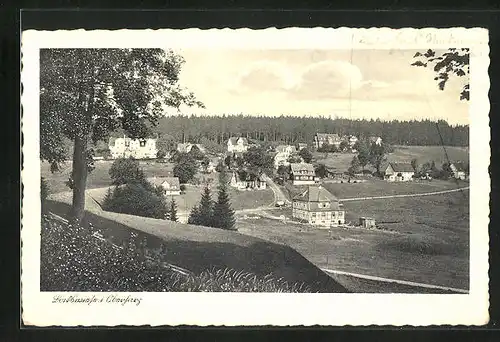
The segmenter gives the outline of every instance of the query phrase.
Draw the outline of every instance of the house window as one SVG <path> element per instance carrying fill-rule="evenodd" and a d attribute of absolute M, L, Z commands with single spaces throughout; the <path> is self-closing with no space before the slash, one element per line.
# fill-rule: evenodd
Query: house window
<path fill-rule="evenodd" d="M 146 145 L 146 141 L 145 140 L 141 140 L 140 143 L 140 147 L 145 147 Z"/>
<path fill-rule="evenodd" d="M 128 147 L 130 146 L 130 141 L 125 141 L 125 146 Z"/>

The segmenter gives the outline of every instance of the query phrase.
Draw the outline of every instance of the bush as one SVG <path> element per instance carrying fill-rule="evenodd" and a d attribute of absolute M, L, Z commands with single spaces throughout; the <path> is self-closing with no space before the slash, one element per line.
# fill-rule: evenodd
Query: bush
<path fill-rule="evenodd" d="M 137 160 L 130 158 L 119 158 L 113 162 L 109 171 L 109 174 L 112 180 L 112 184 L 114 185 L 131 184 L 144 183 L 146 179 L 144 173 L 140 168 L 139 163 Z"/>
<path fill-rule="evenodd" d="M 125 184 L 127 185 L 117 186 L 114 190 L 110 190 L 104 199 L 102 206 L 104 210 L 109 211 L 139 216 L 166 219 L 168 211 L 166 201 L 159 191 L 150 185 L 149 187 L 139 184 Z"/>
<path fill-rule="evenodd" d="M 186 274 L 177 273 L 162 266 L 168 252 L 163 244 L 158 250 L 147 249 L 147 240 L 132 233 L 122 248 L 116 248 L 108 241 L 95 238 L 91 230 L 78 226 L 69 225 L 44 216 L 42 221 L 40 271 L 40 290 L 45 291 L 56 291 L 129 292 L 202 291 L 225 292 L 311 292 L 310 288 L 301 283 L 291 284 L 281 279 L 277 279 L 271 274 L 262 277 L 251 273 L 227 269 L 223 270 L 213 269 L 204 271 L 199 274 Z"/>

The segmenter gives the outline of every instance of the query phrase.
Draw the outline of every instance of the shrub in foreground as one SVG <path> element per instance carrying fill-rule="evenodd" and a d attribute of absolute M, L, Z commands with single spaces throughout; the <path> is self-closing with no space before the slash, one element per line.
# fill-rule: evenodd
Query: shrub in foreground
<path fill-rule="evenodd" d="M 213 269 L 196 274 L 183 275 L 163 266 L 167 251 L 164 246 L 158 250 L 148 250 L 146 241 L 137 239 L 137 235 L 131 234 L 130 239 L 120 248 L 114 246 L 108 241 L 96 238 L 89 229 L 56 221 L 48 216 L 42 218 L 40 273 L 40 287 L 42 291 L 93 291 L 162 292 L 166 291 L 185 292 L 205 291 L 222 292 L 310 292 L 309 288 L 302 284 L 290 284 L 282 279 L 277 279 L 271 275 L 260 277 L 252 273 Z"/>

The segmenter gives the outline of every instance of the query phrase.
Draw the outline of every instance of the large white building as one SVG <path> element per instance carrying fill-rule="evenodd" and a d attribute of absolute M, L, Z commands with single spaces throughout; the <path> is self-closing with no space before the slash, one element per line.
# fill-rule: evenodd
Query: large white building
<path fill-rule="evenodd" d="M 301 194 L 293 198 L 292 205 L 292 217 L 299 219 L 308 223 L 309 224 L 327 228 L 345 224 L 345 211 L 337 198 L 324 188 L 321 186 L 309 186 L 307 190 Z"/>
<path fill-rule="evenodd" d="M 156 146 L 156 139 L 149 138 L 145 139 L 133 139 L 125 137 L 121 137 L 119 138 L 110 138 L 109 143 L 109 148 L 111 155 L 112 159 L 123 158 L 127 158 L 132 157 L 136 159 L 153 159 L 157 157 L 158 150 Z"/>
<path fill-rule="evenodd" d="M 314 140 L 313 142 L 316 149 L 322 148 L 321 147 L 326 144 L 335 146 L 338 148 L 342 140 L 341 139 L 339 135 L 335 133 L 318 133 L 314 136 Z"/>
<path fill-rule="evenodd" d="M 249 147 L 249 146 L 247 138 L 241 137 L 232 137 L 228 140 L 227 145 L 227 151 L 231 153 L 242 153 L 247 151 Z"/>
<path fill-rule="evenodd" d="M 386 166 L 384 173 L 384 179 L 391 182 L 397 182 L 412 181 L 415 171 L 412 165 L 408 163 L 397 163 L 391 162 Z"/>

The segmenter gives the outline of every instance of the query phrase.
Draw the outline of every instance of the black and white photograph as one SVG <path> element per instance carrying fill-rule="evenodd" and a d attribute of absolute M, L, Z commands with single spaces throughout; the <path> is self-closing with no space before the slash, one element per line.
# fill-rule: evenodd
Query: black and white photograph
<path fill-rule="evenodd" d="M 64 317 L 75 310 L 99 310 L 105 319 L 105 310 L 144 310 L 164 298 L 187 298 L 191 293 L 194 302 L 226 294 L 231 307 L 241 298 L 248 304 L 251 298 L 272 305 L 273 299 L 293 305 L 323 301 L 324 305 L 301 324 L 336 323 L 325 316 L 326 299 L 341 295 L 342 305 L 369 305 L 360 294 L 388 307 L 398 317 L 398 298 L 435 304 L 437 325 L 440 310 L 454 310 L 441 303 L 479 303 L 470 310 L 472 323 L 487 320 L 488 219 L 489 183 L 487 167 L 489 146 L 488 130 L 487 65 L 487 31 L 470 29 L 461 41 L 446 42 L 409 32 L 411 37 L 373 29 L 352 43 L 357 30 L 323 33 L 346 37 L 337 43 L 314 44 L 312 29 L 299 29 L 296 40 L 285 39 L 287 30 L 241 32 L 195 31 L 183 38 L 181 30 L 170 30 L 172 44 L 141 32 L 127 35 L 126 31 L 103 34 L 100 44 L 89 31 L 69 43 L 72 32 L 40 33 L 48 43 L 27 34 L 25 48 L 33 51 L 23 70 L 24 198 L 23 251 L 23 274 L 35 292 L 28 291 L 23 278 L 23 306 L 38 293 Z M 415 306 L 413 313 L 426 322 L 432 318 L 432 306 L 423 312 Z M 376 323 L 375 307 L 365 311 Z M 457 312 L 442 317 L 460 320 Z M 192 302 L 180 311 L 196 310 Z M 474 69 L 474 59 L 484 67 Z M 293 310 L 279 305 L 274 310 Z"/>

